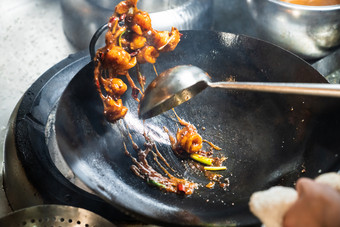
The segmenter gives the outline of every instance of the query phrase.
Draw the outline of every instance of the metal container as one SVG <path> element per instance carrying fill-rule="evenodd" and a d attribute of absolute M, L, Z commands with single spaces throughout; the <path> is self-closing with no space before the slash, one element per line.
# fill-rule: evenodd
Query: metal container
<path fill-rule="evenodd" d="M 48 226 L 71 227 L 77 226 L 92 227 L 114 227 L 115 225 L 98 215 L 94 213 L 84 209 L 70 206 L 54 205 L 41 205 L 39 206 L 35 206 L 16 211 L 4 217 L 0 218 L 0 226 L 13 227 L 23 226 L 30 227 L 43 227 Z"/>
<path fill-rule="evenodd" d="M 137 3 L 139 8 L 150 13 L 153 27 L 158 30 L 170 30 L 172 26 L 176 27 L 180 30 L 196 29 L 210 29 L 213 22 L 212 12 L 213 0 L 141 0 Z M 78 49 L 84 49 L 88 47 L 91 37 L 100 26 L 107 22 L 113 12 L 115 7 L 121 0 L 61 0 L 61 4 L 63 15 L 63 26 L 64 32 L 69 41 Z"/>
<path fill-rule="evenodd" d="M 253 18 L 258 26 L 260 38 L 267 40 L 283 47 L 293 52 L 306 59 L 316 59 L 328 55 L 332 50 L 334 48 L 340 44 L 340 5 L 324 6 L 309 6 L 299 5 L 283 2 L 279 0 L 247 0 L 248 6 Z"/>

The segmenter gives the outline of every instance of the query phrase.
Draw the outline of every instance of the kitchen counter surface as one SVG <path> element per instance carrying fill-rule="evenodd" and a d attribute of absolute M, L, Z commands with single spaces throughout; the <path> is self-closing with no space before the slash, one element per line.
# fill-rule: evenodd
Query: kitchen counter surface
<path fill-rule="evenodd" d="M 14 108 L 24 93 L 36 79 L 52 66 L 76 51 L 69 43 L 63 34 L 61 12 L 58 0 L 18 0 L 14 1 L 8 0 L 0 0 L 0 48 L 2 55 L 0 62 L 0 77 L 1 81 L 0 86 L 0 170 L 2 170 L 3 164 L 4 141 L 9 118 Z M 1 187 L 0 194 L 0 217 L 8 213 L 10 209 L 5 202 L 7 200 Z M 0 174 L 0 179 L 2 183 L 2 174 Z"/>

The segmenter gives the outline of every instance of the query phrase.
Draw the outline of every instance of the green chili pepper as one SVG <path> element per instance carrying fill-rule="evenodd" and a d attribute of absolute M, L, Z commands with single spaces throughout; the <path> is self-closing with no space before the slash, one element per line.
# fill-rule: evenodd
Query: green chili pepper
<path fill-rule="evenodd" d="M 124 33 L 125 35 L 126 30 L 124 31 L 120 34 L 118 41 L 119 43 L 120 48 L 121 46 L 122 48 L 121 40 Z"/>
<path fill-rule="evenodd" d="M 227 169 L 226 166 L 205 166 L 204 169 L 207 170 L 215 171 L 226 170 Z"/>
<path fill-rule="evenodd" d="M 162 184 L 151 179 L 150 179 L 147 181 L 148 183 L 161 188 L 165 188 L 165 185 Z"/>
<path fill-rule="evenodd" d="M 191 158 L 203 164 L 211 166 L 209 165 L 212 165 L 213 161 L 213 159 L 212 158 L 208 158 L 201 155 L 199 155 L 195 153 L 194 153 L 190 155 Z"/>

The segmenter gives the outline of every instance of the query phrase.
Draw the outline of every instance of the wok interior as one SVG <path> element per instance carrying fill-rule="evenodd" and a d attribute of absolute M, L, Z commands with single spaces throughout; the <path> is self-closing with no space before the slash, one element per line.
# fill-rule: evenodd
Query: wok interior
<path fill-rule="evenodd" d="M 68 86 L 60 100 L 56 118 L 56 129 L 58 144 L 66 161 L 77 176 L 87 185 L 112 204 L 144 220 L 159 223 L 194 224 L 215 223 L 243 225 L 255 224 L 259 221 L 251 214 L 248 208 L 249 197 L 253 192 L 277 185 L 293 186 L 296 179 L 302 176 L 314 177 L 322 172 L 337 171 L 339 167 L 338 150 L 340 143 L 337 137 L 340 130 L 339 114 L 340 108 L 338 99 L 262 93 L 228 91 L 208 88 L 196 97 L 175 109 L 179 116 L 195 125 L 203 138 L 221 147 L 223 151 L 215 151 L 229 158 L 224 162 L 228 169 L 221 173 L 230 180 L 230 185 L 226 191 L 216 186 L 214 190 L 203 187 L 209 182 L 201 173 L 189 168 L 187 161 L 183 161 L 173 154 L 167 134 L 164 130 L 165 125 L 174 136 L 179 125 L 171 110 L 157 117 L 143 121 L 139 120 L 137 114 L 138 103 L 131 97 L 131 88 L 122 97 L 129 111 L 125 119 L 113 124 L 108 123 L 102 114 L 103 108 L 99 97 L 93 85 L 93 64 L 91 63 L 79 72 Z M 183 64 L 190 64 L 198 66 L 210 74 L 213 81 L 221 81 L 233 77 L 236 81 L 307 82 L 325 82 L 324 78 L 306 63 L 289 53 L 267 43 L 246 37 L 223 33 L 196 31 L 183 32 L 182 40 L 175 51 L 160 56 L 155 66 L 159 73 L 171 67 Z M 142 149 L 145 142 L 144 131 L 155 141 L 159 150 L 176 172 L 172 174 L 202 184 L 190 197 L 164 192 L 149 185 L 130 171 L 131 158 L 125 155 L 124 142 L 129 152 L 136 157 L 127 130 L 131 133 L 133 140 Z M 156 75 L 151 65 L 142 65 L 141 70 L 147 79 L 147 85 Z M 149 155 L 149 161 L 155 169 L 161 170 Z M 132 71 L 130 75 L 134 76 L 136 72 Z"/>

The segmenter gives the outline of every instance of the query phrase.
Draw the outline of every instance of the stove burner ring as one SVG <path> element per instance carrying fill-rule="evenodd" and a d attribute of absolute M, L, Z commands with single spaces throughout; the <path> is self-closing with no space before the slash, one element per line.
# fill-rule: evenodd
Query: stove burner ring
<path fill-rule="evenodd" d="M 0 226 L 61 226 L 65 227 L 78 225 L 81 226 L 94 226 L 111 227 L 116 226 L 105 219 L 94 213 L 84 209 L 69 206 L 53 205 L 41 205 L 27 208 L 14 212 L 4 217 L 0 218 Z"/>

